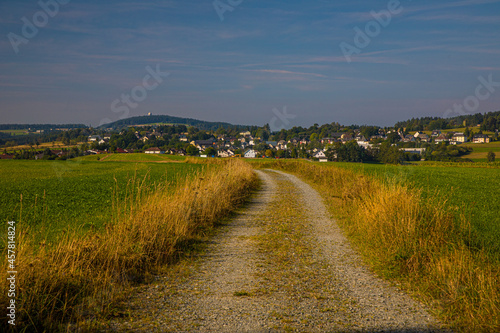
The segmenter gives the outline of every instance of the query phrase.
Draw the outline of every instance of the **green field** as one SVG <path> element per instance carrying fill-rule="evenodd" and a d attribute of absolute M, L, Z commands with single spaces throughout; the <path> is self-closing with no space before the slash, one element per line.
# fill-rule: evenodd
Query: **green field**
<path fill-rule="evenodd" d="M 110 154 L 103 157 L 101 156 L 101 160 L 106 161 L 123 161 L 144 162 L 150 162 L 173 161 L 184 161 L 186 157 L 176 155 L 162 154 L 155 154 L 135 153 L 130 154 Z M 99 157 L 100 155 L 97 155 L 92 157 L 95 158 Z"/>
<path fill-rule="evenodd" d="M 12 136 L 28 135 L 28 134 L 27 130 L 0 130 L 0 132 L 4 133 L 9 134 Z"/>
<path fill-rule="evenodd" d="M 463 214 L 470 220 L 471 224 L 477 235 L 475 246 L 488 248 L 500 257 L 500 196 L 498 195 L 500 187 L 500 168 L 473 167 L 461 166 L 451 163 L 439 163 L 398 166 L 378 164 L 332 163 L 327 164 L 362 171 L 390 182 L 399 182 L 407 184 L 414 188 L 422 189 L 424 200 L 434 198 L 441 201 L 445 200 L 450 206 L 455 207 L 458 215 Z"/>
<path fill-rule="evenodd" d="M 469 154 L 462 156 L 475 162 L 487 162 L 487 153 L 491 151 L 495 153 L 497 161 L 500 161 L 500 142 L 496 141 L 497 142 L 493 142 L 481 144 L 468 143 L 461 145 L 463 146 L 472 148 L 474 150 Z"/>
<path fill-rule="evenodd" d="M 0 160 L 0 218 L 2 222 L 13 220 L 18 222 L 20 227 L 27 225 L 43 231 L 50 239 L 64 230 L 82 227 L 83 231 L 89 228 L 100 228 L 111 219 L 113 197 L 116 193 L 121 199 L 133 186 L 136 190 L 139 182 L 144 183 L 143 188 L 152 190 L 157 184 L 167 181 L 172 184 L 181 179 L 188 174 L 201 169 L 201 165 L 184 163 L 128 163 L 100 161 L 38 161 L 16 160 Z M 136 186 L 126 185 L 135 178 Z"/>

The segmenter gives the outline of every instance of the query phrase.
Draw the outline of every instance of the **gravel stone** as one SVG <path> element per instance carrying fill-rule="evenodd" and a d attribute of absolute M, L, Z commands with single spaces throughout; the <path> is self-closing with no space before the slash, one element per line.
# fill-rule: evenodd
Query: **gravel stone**
<path fill-rule="evenodd" d="M 319 194 L 308 185 L 293 175 L 273 170 L 256 171 L 262 181 L 261 189 L 231 222 L 209 242 L 207 248 L 185 277 L 161 276 L 152 284 L 139 286 L 131 296 L 127 305 L 131 313 L 130 317 L 113 319 L 109 324 L 110 331 L 159 332 L 280 332 L 285 331 L 318 332 L 448 332 L 423 306 L 396 287 L 374 275 L 362 262 L 328 212 Z M 296 221 L 306 227 L 303 239 L 312 252 L 292 253 L 287 272 L 292 276 L 288 279 L 280 279 L 283 275 L 269 276 L 273 269 L 277 269 L 256 240 L 264 231 L 266 209 L 289 193 L 299 202 L 305 218 Z"/>

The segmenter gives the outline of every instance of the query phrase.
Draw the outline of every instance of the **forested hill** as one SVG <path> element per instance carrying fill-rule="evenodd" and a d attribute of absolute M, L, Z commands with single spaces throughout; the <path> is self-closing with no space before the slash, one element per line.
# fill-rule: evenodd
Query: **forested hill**
<path fill-rule="evenodd" d="M 470 126 L 475 126 L 480 125 L 482 130 L 493 131 L 500 128 L 500 111 L 490 112 L 483 114 L 479 113 L 471 115 L 465 115 L 449 118 L 429 117 L 417 118 L 413 118 L 410 120 L 395 123 L 395 128 L 405 128 L 409 131 L 436 130 L 441 129 L 449 129 Z"/>
<path fill-rule="evenodd" d="M 123 119 L 118 121 L 100 126 L 100 128 L 104 129 L 108 128 L 115 129 L 120 129 L 124 127 L 139 125 L 156 124 L 181 124 L 195 127 L 201 130 L 216 130 L 219 128 L 231 129 L 235 128 L 242 129 L 246 129 L 250 126 L 234 125 L 229 123 L 223 122 L 213 122 L 203 121 L 195 119 L 178 117 L 166 115 L 151 115 L 149 116 L 140 116 Z"/>

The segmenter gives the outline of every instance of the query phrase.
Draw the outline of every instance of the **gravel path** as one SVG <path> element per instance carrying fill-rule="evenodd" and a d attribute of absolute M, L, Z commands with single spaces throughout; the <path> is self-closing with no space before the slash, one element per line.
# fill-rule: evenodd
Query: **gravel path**
<path fill-rule="evenodd" d="M 150 285 L 139 287 L 129 301 L 130 317 L 110 322 L 109 329 L 113 331 L 174 332 L 277 332 L 281 331 L 328 332 L 438 332 L 439 323 L 432 318 L 421 305 L 396 288 L 377 278 L 364 267 L 336 224 L 329 216 L 320 196 L 315 190 L 294 176 L 273 170 L 257 171 L 263 183 L 262 188 L 246 207 L 213 239 L 204 253 L 181 277 L 171 274 L 159 277 Z"/>

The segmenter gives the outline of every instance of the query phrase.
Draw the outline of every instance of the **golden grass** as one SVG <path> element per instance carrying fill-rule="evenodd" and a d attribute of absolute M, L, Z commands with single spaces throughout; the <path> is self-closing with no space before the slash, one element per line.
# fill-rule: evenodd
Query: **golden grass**
<path fill-rule="evenodd" d="M 325 166 L 301 161 L 278 161 L 267 163 L 261 163 L 259 167 L 272 167 L 292 172 L 311 182 L 322 194 L 327 204 L 355 245 L 375 271 L 387 278 L 396 279 L 404 288 L 417 295 L 432 308 L 435 313 L 449 326 L 459 331 L 472 332 L 500 332 L 500 266 L 483 250 L 473 249 L 468 246 L 471 235 L 471 229 L 467 219 L 463 216 L 459 218 L 445 202 L 422 200 L 420 191 L 398 184 L 389 184 L 350 170 Z"/>
<path fill-rule="evenodd" d="M 55 141 L 53 142 L 40 143 L 38 147 L 36 145 L 32 145 L 30 146 L 29 144 L 12 146 L 13 147 L 6 147 L 4 148 L 8 150 L 6 151 L 24 150 L 29 149 L 42 150 L 46 148 L 55 149 L 68 149 L 79 146 L 79 145 L 83 144 L 83 142 L 77 143 L 79 144 L 67 145 L 62 143 L 62 141 Z"/>
<path fill-rule="evenodd" d="M 133 188 L 125 202 L 114 202 L 113 218 L 103 233 L 91 232 L 82 238 L 70 233 L 62 238 L 58 245 L 48 248 L 33 242 L 34 236 L 27 230 L 19 230 L 17 237 L 17 260 L 18 282 L 16 328 L 23 327 L 32 332 L 36 329 L 52 331 L 64 329 L 68 322 L 76 323 L 87 318 L 105 318 L 107 312 L 123 295 L 129 285 L 143 280 L 162 265 L 173 261 L 197 239 L 207 232 L 247 197 L 256 184 L 256 178 L 250 166 L 242 161 L 232 160 L 210 168 L 180 183 L 173 192 L 165 186 L 157 188 L 153 194 L 141 194 L 141 186 Z M 6 284 L 3 283 L 0 297 L 0 305 L 5 309 L 8 303 Z M 4 269 L 2 279 L 6 278 Z"/>

